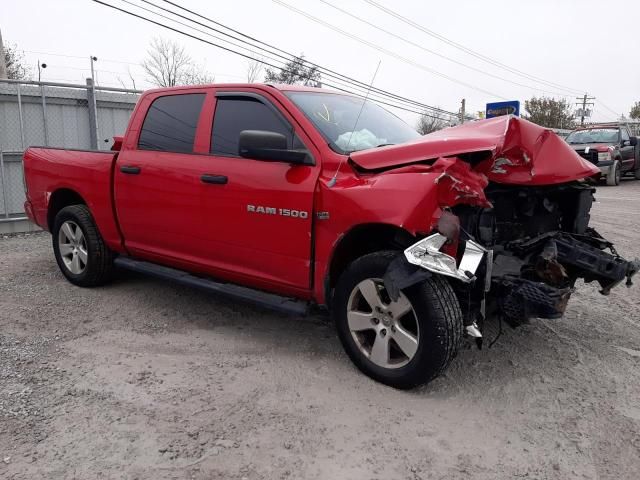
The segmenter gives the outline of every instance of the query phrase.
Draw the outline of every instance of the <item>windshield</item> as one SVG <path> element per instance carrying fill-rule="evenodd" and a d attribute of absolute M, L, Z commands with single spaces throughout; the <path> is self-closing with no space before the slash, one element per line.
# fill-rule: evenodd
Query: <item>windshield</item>
<path fill-rule="evenodd" d="M 607 129 L 591 129 L 579 130 L 572 132 L 567 136 L 566 141 L 570 144 L 606 143 L 617 143 L 619 140 L 619 129 L 615 128 L 611 128 Z"/>
<path fill-rule="evenodd" d="M 368 100 L 362 109 L 364 99 L 345 95 L 320 92 L 284 92 L 296 105 L 314 124 L 327 140 L 332 148 L 340 153 L 347 153 L 392 144 L 402 143 L 420 137 L 419 133 L 397 117 L 374 103 Z"/>

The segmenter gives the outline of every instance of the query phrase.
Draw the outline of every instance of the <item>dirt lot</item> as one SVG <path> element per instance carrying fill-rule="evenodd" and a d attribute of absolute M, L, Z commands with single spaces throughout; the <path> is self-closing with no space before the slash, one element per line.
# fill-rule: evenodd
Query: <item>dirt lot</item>
<path fill-rule="evenodd" d="M 640 287 L 615 289 L 609 298 L 601 297 L 593 285 L 580 285 L 563 321 L 536 321 L 515 331 L 508 329 L 492 349 L 464 348 L 447 374 L 427 387 L 410 392 L 396 391 L 373 382 L 356 371 L 342 351 L 331 325 L 324 318 L 296 319 L 270 313 L 149 278 L 127 274 L 108 287 L 84 291 L 65 282 L 54 261 L 48 234 L 0 238 L 0 478 L 279 479 L 465 479 L 531 478 L 538 479 L 640 479 Z M 600 188 L 592 222 L 606 235 L 616 239 L 619 250 L 627 256 L 640 256 L 640 182 L 625 182 L 620 188 Z"/>

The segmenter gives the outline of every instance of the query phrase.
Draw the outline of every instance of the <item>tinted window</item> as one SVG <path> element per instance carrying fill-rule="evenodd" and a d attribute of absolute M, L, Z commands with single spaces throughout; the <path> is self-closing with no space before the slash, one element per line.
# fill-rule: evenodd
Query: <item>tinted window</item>
<path fill-rule="evenodd" d="M 292 128 L 269 107 L 255 99 L 247 97 L 223 98 L 217 98 L 212 135 L 211 150 L 212 154 L 227 156 L 238 156 L 238 144 L 240 132 L 244 130 L 262 130 L 280 133 L 287 137 L 290 149 L 292 142 Z"/>
<path fill-rule="evenodd" d="M 151 105 L 144 121 L 138 143 L 138 148 L 145 150 L 155 150 L 186 153 L 192 152 L 197 125 L 205 94 L 186 94 L 166 96 L 157 98 Z"/>

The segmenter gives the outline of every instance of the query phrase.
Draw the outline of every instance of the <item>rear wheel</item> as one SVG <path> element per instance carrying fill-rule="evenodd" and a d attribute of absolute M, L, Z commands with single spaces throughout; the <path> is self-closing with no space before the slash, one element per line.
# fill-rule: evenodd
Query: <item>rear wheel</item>
<path fill-rule="evenodd" d="M 610 169 L 608 176 L 607 174 L 606 182 L 608 186 L 617 186 L 620 184 L 621 176 L 621 166 L 619 161 L 616 159 Z"/>
<path fill-rule="evenodd" d="M 401 292 L 396 302 L 389 297 L 382 280 L 389 264 L 398 252 L 378 252 L 361 257 L 352 263 L 340 278 L 334 295 L 333 313 L 339 337 L 349 357 L 360 370 L 377 381 L 398 388 L 407 389 L 430 381 L 445 370 L 457 352 L 462 332 L 462 316 L 458 301 L 450 285 L 444 278 L 435 276 Z"/>
<path fill-rule="evenodd" d="M 70 282 L 78 286 L 87 287 L 95 286 L 105 283 L 111 279 L 113 271 L 113 253 L 105 244 L 93 220 L 88 208 L 84 205 L 72 205 L 64 208 L 56 215 L 52 232 L 53 247 L 56 260 L 61 271 Z"/>

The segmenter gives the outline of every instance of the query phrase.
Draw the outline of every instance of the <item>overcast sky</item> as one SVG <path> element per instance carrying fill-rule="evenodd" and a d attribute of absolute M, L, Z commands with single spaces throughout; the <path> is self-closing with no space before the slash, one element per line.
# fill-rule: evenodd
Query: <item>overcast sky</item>
<path fill-rule="evenodd" d="M 570 100 L 584 92 L 597 98 L 593 118 L 598 121 L 613 120 L 622 113 L 627 115 L 633 102 L 640 99 L 640 2 L 628 0 L 500 0 L 406 1 L 375 0 L 380 4 L 447 39 L 528 75 L 558 85 L 554 87 L 537 80 L 520 76 L 480 59 L 403 22 L 362 0 L 240 0 L 220 2 L 201 0 L 174 0 L 179 4 L 292 53 L 303 53 L 309 60 L 369 83 L 379 61 L 381 65 L 373 85 L 419 101 L 457 112 L 462 98 L 466 98 L 468 111 L 484 110 L 486 102 L 507 99 L 525 100 L 532 96 L 545 94 Z M 16 43 L 34 67 L 38 60 L 48 63 L 42 79 L 82 83 L 89 74 L 89 55 L 97 55 L 98 83 L 104 85 L 132 87 L 129 70 L 139 88 L 150 87 L 139 64 L 143 59 L 150 40 L 158 36 L 172 38 L 185 45 L 194 59 L 206 66 L 219 82 L 240 82 L 246 79 L 247 60 L 219 49 L 113 10 L 89 0 L 1 0 L 0 25 L 5 43 Z M 365 45 L 282 6 L 281 1 L 370 43 Z M 119 0 L 103 1 L 151 16 Z M 412 114 L 396 112 L 411 123 L 416 120 Z M 336 5 L 356 18 L 332 8 L 329 4 Z M 140 0 L 126 0 L 150 8 Z M 450 78 L 444 78 L 428 70 L 436 71 Z M 200 37 L 216 40 L 196 32 Z M 376 26 L 361 23 L 358 18 Z"/>

